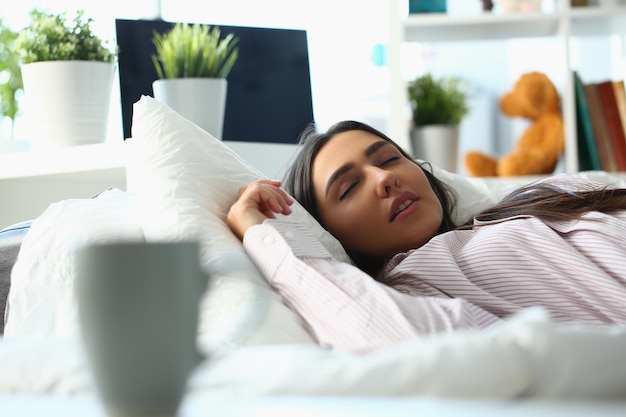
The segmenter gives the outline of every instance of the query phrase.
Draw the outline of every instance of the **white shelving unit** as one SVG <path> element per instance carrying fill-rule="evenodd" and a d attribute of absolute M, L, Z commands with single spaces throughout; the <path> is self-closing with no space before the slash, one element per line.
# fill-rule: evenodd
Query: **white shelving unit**
<path fill-rule="evenodd" d="M 388 134 L 406 149 L 410 151 L 409 133 L 410 121 L 406 116 L 407 94 L 401 70 L 402 66 L 402 56 L 401 45 L 406 42 L 440 42 L 466 40 L 502 40 L 533 37 L 553 37 L 562 41 L 564 56 L 565 85 L 560 86 L 563 116 L 566 135 L 565 163 L 564 167 L 566 172 L 574 172 L 578 170 L 574 83 L 572 75 L 571 39 L 584 36 L 600 36 L 626 32 L 626 6 L 622 5 L 607 7 L 570 7 L 570 0 L 558 0 L 555 12 L 495 14 L 490 12 L 472 16 L 460 16 L 441 14 L 408 14 L 408 0 L 389 0 L 389 24 L 388 61 L 390 73 L 390 96 L 388 122 Z"/>

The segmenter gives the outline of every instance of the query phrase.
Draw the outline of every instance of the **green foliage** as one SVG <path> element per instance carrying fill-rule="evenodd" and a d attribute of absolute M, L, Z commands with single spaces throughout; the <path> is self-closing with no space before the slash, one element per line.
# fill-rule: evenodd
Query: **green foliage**
<path fill-rule="evenodd" d="M 115 52 L 110 50 L 106 46 L 107 42 L 103 41 L 92 32 L 90 26 L 94 19 L 83 19 L 84 11 L 78 9 L 70 25 L 67 20 L 67 12 L 56 15 L 35 9 L 30 12 L 31 24 L 19 32 L 15 47 L 19 53 L 24 64 L 43 61 L 70 60 L 113 62 L 115 58 Z"/>
<path fill-rule="evenodd" d="M 0 19 L 0 94 L 1 100 L 0 113 L 0 117 L 4 116 L 8 117 L 12 120 L 14 120 L 19 110 L 17 98 L 18 92 L 23 89 L 19 60 L 17 55 L 13 53 L 15 41 L 17 37 L 17 33 L 13 31 Z"/>
<path fill-rule="evenodd" d="M 411 81 L 408 86 L 408 95 L 412 108 L 413 126 L 436 125 L 449 125 L 458 126 L 464 116 L 468 113 L 467 98 L 468 94 L 466 89 L 466 85 L 460 80 L 453 77 L 436 79 L 430 74 L 426 74 Z"/>
<path fill-rule="evenodd" d="M 160 79 L 173 78 L 226 78 L 237 60 L 239 51 L 237 46 L 238 40 L 232 33 L 221 39 L 221 30 L 215 25 L 212 29 L 209 25 L 177 23 L 171 30 L 163 34 L 154 33 L 153 42 L 156 48 L 156 55 L 152 55 L 152 59 Z"/>

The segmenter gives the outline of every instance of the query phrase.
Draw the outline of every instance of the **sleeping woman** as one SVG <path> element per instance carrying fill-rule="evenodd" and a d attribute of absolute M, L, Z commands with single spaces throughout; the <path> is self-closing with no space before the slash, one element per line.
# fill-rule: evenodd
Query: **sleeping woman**
<path fill-rule="evenodd" d="M 294 310 L 300 314 L 319 343 L 334 348 L 364 353 L 437 332 L 486 328 L 525 308 L 542 306 L 555 322 L 626 325 L 626 189 L 616 189 L 562 174 L 517 189 L 499 203 L 457 226 L 451 218 L 456 203 L 453 193 L 429 171 L 428 164 L 419 164 L 384 134 L 365 124 L 346 120 L 319 134 L 312 127 L 303 134 L 300 150 L 283 183 L 261 179 L 242 188 L 226 219 L 228 224 L 274 288 Z M 339 240 L 355 264 L 338 262 L 306 228 L 289 220 L 293 196 L 320 224 Z"/>

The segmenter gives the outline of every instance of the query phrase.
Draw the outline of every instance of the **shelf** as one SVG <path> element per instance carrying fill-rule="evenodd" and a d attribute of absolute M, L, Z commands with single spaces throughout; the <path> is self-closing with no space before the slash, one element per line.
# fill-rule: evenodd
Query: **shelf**
<path fill-rule="evenodd" d="M 400 146 L 410 150 L 410 142 L 408 138 L 408 127 L 410 123 L 406 111 L 407 95 L 403 77 L 402 44 L 408 42 L 448 42 L 461 43 L 467 41 L 504 41 L 516 39 L 549 38 L 560 41 L 558 47 L 562 54 L 563 70 L 560 75 L 564 81 L 559 87 L 561 94 L 563 119 L 566 137 L 564 168 L 566 172 L 574 172 L 578 170 L 575 96 L 571 72 L 574 65 L 572 57 L 572 45 L 571 40 L 577 37 L 609 37 L 613 35 L 626 35 L 626 4 L 611 6 L 603 6 L 571 7 L 569 0 L 560 0 L 555 2 L 556 10 L 552 12 L 522 13 L 510 13 L 484 12 L 470 16 L 447 14 L 406 14 L 406 0 L 389 0 L 389 52 L 390 84 L 390 103 L 388 117 L 388 135 L 398 139 Z M 557 73 L 561 69 L 553 68 Z"/>
<path fill-rule="evenodd" d="M 572 9 L 569 13 L 571 24 L 571 32 L 573 36 L 604 36 L 621 33 L 626 33 L 626 7 L 622 7 L 600 8 L 596 7 L 580 8 Z"/>
<path fill-rule="evenodd" d="M 592 36 L 609 35 L 615 33 L 626 32 L 626 6 L 616 6 L 614 7 L 585 7 L 575 8 L 563 12 L 547 13 L 521 13 L 499 14 L 487 13 L 471 16 L 458 16 L 443 14 L 411 14 L 403 20 L 405 41 L 412 42 L 418 41 L 423 42 L 479 40 L 504 40 L 514 38 L 523 38 L 557 36 L 560 29 L 559 25 L 562 19 L 569 19 L 572 24 L 572 36 Z"/>
<path fill-rule="evenodd" d="M 121 170 L 125 171 L 128 145 L 124 142 L 110 144 L 97 144 L 76 146 L 44 151 L 37 151 L 19 152 L 0 154 L 0 180 L 66 174 L 70 175 L 81 173 L 87 177 L 91 173 L 101 171 Z"/>
<path fill-rule="evenodd" d="M 405 40 L 426 42 L 435 41 L 491 40 L 504 39 L 519 37 L 539 37 L 552 36 L 558 33 L 559 16 L 555 14 L 538 13 L 500 14 L 485 13 L 480 15 L 463 17 L 464 16 L 451 16 L 444 14 L 421 15 L 414 14 L 409 16 L 404 20 Z"/>
<path fill-rule="evenodd" d="M 30 178 L 39 180 L 44 177 L 55 180 L 60 180 L 70 178 L 74 181 L 112 178 L 116 179 L 125 175 L 128 163 L 133 154 L 133 140 L 128 140 L 110 143 L 74 146 L 44 151 L 28 151 L 0 153 L 0 182 L 7 182 L 18 179 L 22 180 Z M 297 144 L 242 142 L 224 141 L 225 144 L 235 151 L 238 155 L 265 175 L 271 178 L 281 178 L 290 160 L 297 151 Z"/>

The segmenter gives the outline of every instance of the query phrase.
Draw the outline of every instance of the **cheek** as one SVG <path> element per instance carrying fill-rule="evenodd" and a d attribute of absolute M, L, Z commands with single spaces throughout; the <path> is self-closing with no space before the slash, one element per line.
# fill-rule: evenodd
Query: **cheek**
<path fill-rule="evenodd" d="M 334 235 L 342 244 L 348 248 L 354 248 L 365 239 L 369 239 L 368 235 L 374 222 L 374 216 L 371 209 L 371 205 L 356 205 L 353 207 L 346 207 L 341 210 L 336 210 L 327 217 L 333 220 L 325 223 L 330 233 Z M 369 227 L 364 227 L 366 225 Z"/>

